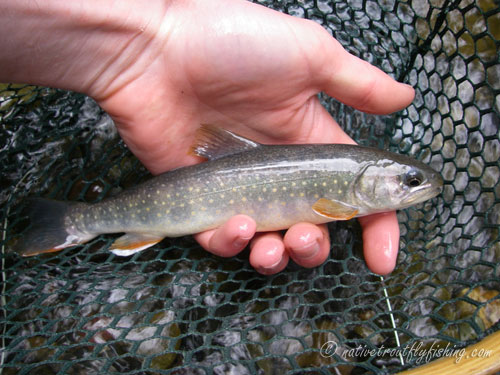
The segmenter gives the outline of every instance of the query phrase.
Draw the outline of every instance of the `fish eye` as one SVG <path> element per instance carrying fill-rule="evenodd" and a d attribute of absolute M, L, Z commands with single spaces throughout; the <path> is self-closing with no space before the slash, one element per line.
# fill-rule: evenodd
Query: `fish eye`
<path fill-rule="evenodd" d="M 405 185 L 409 186 L 410 187 L 417 187 L 421 185 L 423 181 L 423 177 L 422 174 L 417 171 L 410 171 L 405 175 L 404 180 Z"/>

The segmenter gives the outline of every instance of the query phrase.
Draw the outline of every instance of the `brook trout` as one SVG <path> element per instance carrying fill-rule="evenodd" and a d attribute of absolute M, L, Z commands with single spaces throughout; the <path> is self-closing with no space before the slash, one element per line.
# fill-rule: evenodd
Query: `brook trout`
<path fill-rule="evenodd" d="M 414 159 L 379 149 L 343 144 L 263 145 L 217 127 L 203 126 L 198 132 L 192 150 L 195 154 L 207 158 L 207 162 L 166 172 L 133 188 L 94 204 L 36 199 L 32 201 L 30 217 L 32 225 L 17 245 L 17 251 L 24 256 L 56 251 L 88 241 L 103 233 L 126 233 L 113 243 L 110 250 L 118 255 L 126 256 L 154 245 L 164 238 L 188 235 L 218 227 L 235 214 L 246 214 L 256 220 L 258 232 L 285 229 L 298 222 L 323 223 L 335 220 L 345 220 L 375 213 L 400 209 L 422 202 L 439 194 L 443 184 L 441 176 L 428 166 Z"/>

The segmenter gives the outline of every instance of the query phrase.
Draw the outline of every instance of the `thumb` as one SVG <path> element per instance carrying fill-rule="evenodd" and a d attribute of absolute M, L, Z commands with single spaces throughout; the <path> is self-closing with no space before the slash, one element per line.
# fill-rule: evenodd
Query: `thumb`
<path fill-rule="evenodd" d="M 410 104 L 415 95 L 414 90 L 411 86 L 398 82 L 376 67 L 349 53 L 334 39 L 325 31 L 323 47 L 318 53 L 322 58 L 314 59 L 321 62 L 321 66 L 316 66 L 319 73 L 319 79 L 320 89 L 327 94 L 348 105 L 367 113 L 386 114 L 401 110 Z"/>

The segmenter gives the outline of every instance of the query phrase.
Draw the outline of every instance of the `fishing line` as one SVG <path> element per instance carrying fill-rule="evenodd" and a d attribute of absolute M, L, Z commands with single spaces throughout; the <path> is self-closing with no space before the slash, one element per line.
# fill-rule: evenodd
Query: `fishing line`
<path fill-rule="evenodd" d="M 400 348 L 400 342 L 394 317 L 392 310 L 392 308 L 387 290 L 385 285 L 383 276 L 380 276 L 380 279 L 383 285 L 383 290 L 386 302 L 388 309 L 392 327 L 394 332 L 394 335 L 397 347 Z M 402 366 L 404 366 L 405 365 L 403 357 L 401 351 L 398 351 L 398 355 Z"/>

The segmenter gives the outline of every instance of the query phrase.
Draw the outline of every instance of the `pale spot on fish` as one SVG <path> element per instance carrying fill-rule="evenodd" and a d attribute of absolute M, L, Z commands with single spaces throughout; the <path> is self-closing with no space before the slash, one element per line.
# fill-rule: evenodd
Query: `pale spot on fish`
<path fill-rule="evenodd" d="M 326 186 L 326 182 L 323 182 L 322 185 L 323 186 L 325 187 Z"/>
<path fill-rule="evenodd" d="M 229 202 L 229 204 L 234 204 L 234 200 L 232 198 Z"/>
<path fill-rule="evenodd" d="M 348 182 L 346 181 L 344 181 L 344 185 L 347 186 L 348 184 Z"/>
<path fill-rule="evenodd" d="M 338 194 L 342 194 L 342 190 L 340 188 L 338 191 Z"/>
<path fill-rule="evenodd" d="M 337 179 L 334 179 L 333 182 L 335 184 L 337 184 Z"/>
<path fill-rule="evenodd" d="M 247 198 L 246 197 L 242 197 L 242 201 L 245 202 L 247 201 Z"/>
<path fill-rule="evenodd" d="M 275 192 L 277 192 L 277 188 L 273 188 L 272 190 L 273 194 Z"/>
<path fill-rule="evenodd" d="M 302 192 L 300 193 L 299 194 L 300 197 L 304 197 L 305 194 Z"/>
<path fill-rule="evenodd" d="M 282 189 L 284 191 L 286 191 L 287 190 L 286 186 L 283 186 Z"/>
<path fill-rule="evenodd" d="M 193 187 L 189 187 L 188 190 L 189 191 L 191 192 L 193 189 Z"/>
<path fill-rule="evenodd" d="M 146 211 L 148 211 L 149 213 L 150 209 L 149 206 L 148 208 L 147 206 Z"/>

